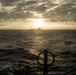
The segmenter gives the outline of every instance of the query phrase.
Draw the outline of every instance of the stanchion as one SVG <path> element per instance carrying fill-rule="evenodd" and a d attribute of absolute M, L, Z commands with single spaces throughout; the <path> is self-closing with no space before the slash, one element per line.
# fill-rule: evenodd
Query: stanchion
<path fill-rule="evenodd" d="M 53 64 L 55 60 L 55 58 L 53 54 L 47 50 L 44 50 L 44 51 L 38 54 L 37 59 L 38 64 L 44 67 L 43 74 L 44 75 L 48 75 L 48 67 L 51 67 Z M 39 62 L 39 58 L 41 54 L 44 54 L 44 64 L 42 64 Z M 48 63 L 48 54 L 50 54 L 51 55 L 53 60 L 52 61 L 49 65 Z"/>

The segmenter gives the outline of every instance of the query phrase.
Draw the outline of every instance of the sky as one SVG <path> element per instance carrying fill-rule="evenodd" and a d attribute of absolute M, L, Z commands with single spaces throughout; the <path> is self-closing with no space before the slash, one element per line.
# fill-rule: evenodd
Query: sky
<path fill-rule="evenodd" d="M 76 30 L 76 0 L 0 0 L 0 30 L 13 29 L 25 30 L 28 29 L 39 29 L 37 28 L 46 29 L 55 30 L 57 29 L 62 30 L 62 29 L 66 30 L 64 29 L 69 30 Z"/>

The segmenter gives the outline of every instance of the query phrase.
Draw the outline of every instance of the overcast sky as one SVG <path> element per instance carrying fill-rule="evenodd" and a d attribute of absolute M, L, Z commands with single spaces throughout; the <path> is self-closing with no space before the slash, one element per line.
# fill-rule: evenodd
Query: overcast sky
<path fill-rule="evenodd" d="M 54 23 L 58 25 L 58 26 L 61 25 L 62 25 L 63 28 L 64 26 L 64 29 L 76 29 L 76 0 L 0 0 L 0 29 L 20 29 L 20 28 L 24 29 L 28 29 L 32 26 L 30 26 L 31 22 L 30 23 L 28 19 L 39 18 L 37 19 L 41 18 L 40 19 L 42 18 L 47 20 L 45 24 L 49 26 L 46 28 L 52 27 L 49 25 L 52 25 L 53 27 Z M 62 29 L 61 26 L 59 27 Z"/>

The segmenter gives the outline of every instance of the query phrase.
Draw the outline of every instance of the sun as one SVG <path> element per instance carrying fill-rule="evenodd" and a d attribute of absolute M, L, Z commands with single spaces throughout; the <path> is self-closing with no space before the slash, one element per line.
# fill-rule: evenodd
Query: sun
<path fill-rule="evenodd" d="M 32 19 L 33 27 L 36 28 L 43 28 L 45 25 L 44 20 L 42 19 Z"/>

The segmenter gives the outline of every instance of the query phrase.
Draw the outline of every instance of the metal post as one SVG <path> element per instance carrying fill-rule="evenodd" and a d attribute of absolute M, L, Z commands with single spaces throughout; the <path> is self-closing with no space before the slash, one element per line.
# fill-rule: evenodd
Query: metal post
<path fill-rule="evenodd" d="M 47 71 L 48 67 L 47 65 L 48 57 L 47 52 L 48 54 L 47 50 L 44 50 L 44 75 L 47 75 L 48 73 L 48 69 Z"/>
<path fill-rule="evenodd" d="M 48 75 L 48 67 L 52 66 L 55 60 L 55 59 L 54 55 L 50 52 L 47 51 L 49 50 L 44 50 L 43 52 L 39 53 L 37 57 L 37 61 L 40 66 L 43 66 L 44 70 L 43 68 L 43 75 Z M 44 63 L 42 65 L 39 61 L 39 58 L 41 54 L 44 54 Z M 53 59 L 51 63 L 48 64 L 48 54 L 50 54 Z"/>

